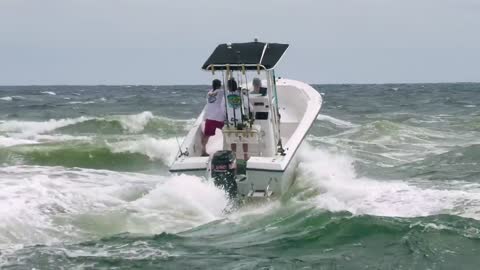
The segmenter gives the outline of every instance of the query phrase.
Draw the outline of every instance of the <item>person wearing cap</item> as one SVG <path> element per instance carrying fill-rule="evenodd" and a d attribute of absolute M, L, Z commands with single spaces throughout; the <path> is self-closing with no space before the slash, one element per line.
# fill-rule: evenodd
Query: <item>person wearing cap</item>
<path fill-rule="evenodd" d="M 262 94 L 260 95 L 265 96 L 267 93 L 267 88 L 262 87 L 262 82 L 258 77 L 254 78 L 252 82 L 253 88 L 252 94 Z"/>
<path fill-rule="evenodd" d="M 205 110 L 205 125 L 203 135 L 201 139 L 202 149 L 202 156 L 208 156 L 206 149 L 206 145 L 208 141 L 211 136 L 215 135 L 217 128 L 222 129 L 224 125 L 225 117 L 225 107 L 224 90 L 220 88 L 222 85 L 220 80 L 216 79 L 212 81 L 212 88 L 207 94 L 207 104 Z"/>

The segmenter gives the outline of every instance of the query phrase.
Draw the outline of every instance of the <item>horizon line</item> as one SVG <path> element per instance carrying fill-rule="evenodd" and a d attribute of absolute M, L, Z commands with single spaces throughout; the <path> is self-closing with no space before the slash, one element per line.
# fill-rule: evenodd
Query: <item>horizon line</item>
<path fill-rule="evenodd" d="M 0 87 L 14 87 L 37 86 L 43 86 L 41 87 L 50 86 L 205 86 L 210 84 L 159 84 L 115 84 L 117 83 L 109 84 L 105 84 L 100 84 L 4 84 L 6 85 L 0 84 Z M 312 85 L 388 85 L 409 84 L 413 85 L 420 84 L 475 84 L 480 83 L 480 81 L 446 81 L 442 82 L 395 82 L 361 83 L 363 82 L 357 83 L 351 83 L 347 82 L 343 83 L 306 83 Z"/>

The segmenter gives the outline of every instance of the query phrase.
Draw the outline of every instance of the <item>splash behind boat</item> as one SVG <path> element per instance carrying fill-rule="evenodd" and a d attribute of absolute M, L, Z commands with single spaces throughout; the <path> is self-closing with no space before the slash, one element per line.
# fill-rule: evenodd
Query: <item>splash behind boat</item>
<path fill-rule="evenodd" d="M 242 97 L 240 101 L 249 104 L 242 104 L 242 123 L 232 122 L 228 119 L 235 119 L 227 108 L 226 123 L 219 135 L 211 139 L 210 145 L 217 145 L 216 149 L 208 149 L 211 156 L 202 156 L 201 136 L 202 137 L 205 108 L 201 113 L 181 144 L 179 154 L 170 167 L 170 172 L 191 174 L 205 176 L 214 180 L 215 184 L 225 189 L 231 197 L 262 198 L 281 195 L 287 191 L 293 182 L 295 169 L 298 162 L 297 151 L 319 113 L 322 103 L 321 95 L 309 85 L 303 82 L 275 77 L 274 69 L 289 45 L 276 43 L 264 43 L 255 41 L 247 43 L 219 44 L 202 67 L 203 71 L 211 71 L 213 75 L 221 75 L 223 82 L 235 78 L 240 81 Z M 252 72 L 254 76 L 262 76 L 266 90 L 262 93 L 252 94 L 252 85 L 247 79 Z M 226 104 L 230 105 L 231 99 L 225 95 Z M 243 144 L 249 150 L 244 152 Z"/>

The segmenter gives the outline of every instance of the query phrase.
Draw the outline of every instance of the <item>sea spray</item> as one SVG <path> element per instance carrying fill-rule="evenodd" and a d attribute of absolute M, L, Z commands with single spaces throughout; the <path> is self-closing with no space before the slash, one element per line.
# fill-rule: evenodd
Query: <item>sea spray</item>
<path fill-rule="evenodd" d="M 313 189 L 318 189 L 318 193 L 308 200 L 315 206 L 332 211 L 347 211 L 357 215 L 365 214 L 382 216 L 405 217 L 425 216 L 443 214 L 451 214 L 480 219 L 480 184 L 474 184 L 466 182 L 460 183 L 456 180 L 455 185 L 439 184 L 428 188 L 420 187 L 421 183 L 414 181 L 391 180 L 385 181 L 357 176 L 355 170 L 355 160 L 345 154 L 333 153 L 326 150 L 316 149 L 304 144 L 300 153 L 302 160 L 299 166 L 300 172 L 298 180 Z"/>
<path fill-rule="evenodd" d="M 228 205 L 228 200 L 224 192 L 216 187 L 212 183 L 193 176 L 179 175 L 168 177 L 158 177 L 153 175 L 120 173 L 108 171 L 81 169 L 69 169 L 22 166 L 14 166 L 1 169 L 0 174 L 3 180 L 0 184 L 1 208 L 0 245 L 11 244 L 49 244 L 66 241 L 76 241 L 90 237 L 96 237 L 126 232 L 132 232 L 146 234 L 181 231 L 221 218 Z"/>

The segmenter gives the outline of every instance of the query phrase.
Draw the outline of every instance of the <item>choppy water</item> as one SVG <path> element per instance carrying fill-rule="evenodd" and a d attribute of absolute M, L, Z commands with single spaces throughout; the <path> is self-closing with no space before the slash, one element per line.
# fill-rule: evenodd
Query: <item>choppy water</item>
<path fill-rule="evenodd" d="M 224 193 L 197 177 L 168 174 L 167 167 L 177 149 L 175 134 L 184 135 L 203 105 L 204 86 L 108 86 L 0 87 L 0 269 L 347 269 L 479 269 L 480 244 L 480 84 L 395 85 L 315 85 L 324 96 L 324 107 L 300 153 L 302 158 L 295 183 L 290 193 L 279 199 L 229 212 Z"/>

